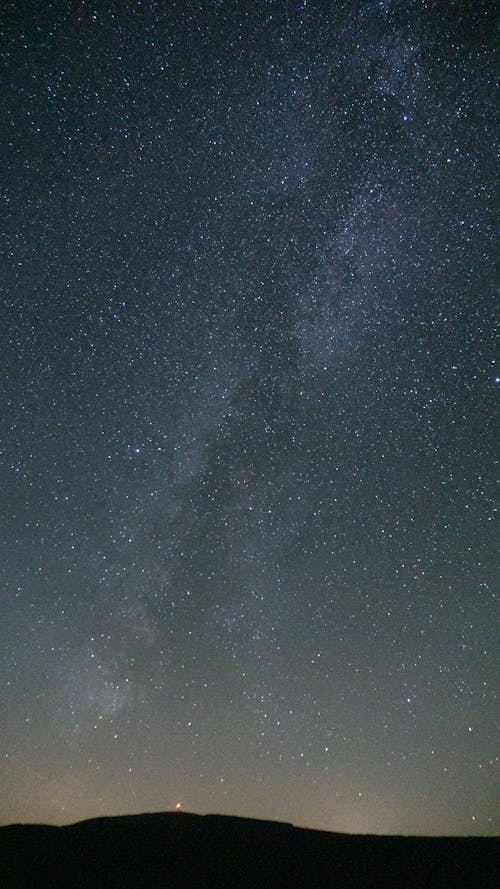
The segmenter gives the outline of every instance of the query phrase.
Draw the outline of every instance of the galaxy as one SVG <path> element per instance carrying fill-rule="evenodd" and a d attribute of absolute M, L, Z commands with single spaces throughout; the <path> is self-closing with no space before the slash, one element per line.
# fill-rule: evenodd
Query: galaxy
<path fill-rule="evenodd" d="M 494 324 L 498 316 L 495 17 L 493 3 L 424 0 L 193 0 L 47 1 L 42 4 L 5 0 L 0 16 L 3 81 L 0 473 L 0 654 L 1 658 L 0 821 L 63 824 L 89 817 L 176 809 L 275 819 L 308 827 L 357 833 L 489 835 L 498 833 L 498 399 L 500 383 Z"/>

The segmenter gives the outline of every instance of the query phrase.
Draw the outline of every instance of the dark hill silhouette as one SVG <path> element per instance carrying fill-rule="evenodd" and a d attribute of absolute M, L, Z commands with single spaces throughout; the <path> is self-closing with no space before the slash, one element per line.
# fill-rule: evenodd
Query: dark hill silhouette
<path fill-rule="evenodd" d="M 493 889 L 497 886 L 499 841 L 494 838 L 364 836 L 340 834 L 297 828 L 292 824 L 216 815 L 204 816 L 175 812 L 92 819 L 64 827 L 37 825 L 13 825 L 0 828 L 0 884 L 3 889 L 178 889 L 454 889 Z"/>

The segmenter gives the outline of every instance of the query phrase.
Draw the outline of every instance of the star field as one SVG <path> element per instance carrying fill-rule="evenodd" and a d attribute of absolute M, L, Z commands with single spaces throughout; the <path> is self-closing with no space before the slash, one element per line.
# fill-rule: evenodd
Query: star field
<path fill-rule="evenodd" d="M 2 662 L 0 821 L 70 822 L 98 815 L 182 808 L 284 820 L 321 829 L 379 833 L 493 834 L 498 832 L 497 416 L 499 369 L 496 352 L 495 23 L 491 4 L 479 2 L 268 0 L 245 2 L 7 2 L 0 18 L 4 93 L 1 365 L 0 502 L 0 631 Z"/>

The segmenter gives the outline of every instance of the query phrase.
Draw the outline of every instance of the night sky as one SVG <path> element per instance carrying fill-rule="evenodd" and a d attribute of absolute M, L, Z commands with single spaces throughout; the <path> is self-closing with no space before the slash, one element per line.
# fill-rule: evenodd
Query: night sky
<path fill-rule="evenodd" d="M 497 642 L 495 465 L 500 364 L 495 364 L 495 181 L 494 4 L 482 2 L 259 0 L 69 2 L 6 0 L 2 8 L 2 237 L 0 475 L 0 637 L 1 643 L 0 820 L 64 823 L 99 815 L 182 808 L 292 821 L 298 825 L 353 832 L 487 834 L 498 832 Z"/>

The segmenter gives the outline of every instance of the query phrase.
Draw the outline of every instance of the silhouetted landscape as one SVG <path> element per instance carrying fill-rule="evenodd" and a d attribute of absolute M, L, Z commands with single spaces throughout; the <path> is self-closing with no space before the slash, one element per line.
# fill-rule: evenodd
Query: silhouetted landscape
<path fill-rule="evenodd" d="M 286 823 L 213 815 L 202 816 L 188 813 L 158 813 L 93 819 L 62 827 L 42 825 L 13 825 L 0 828 L 0 865 L 2 889 L 140 889 L 276 889 L 321 889 L 325 887 L 344 889 L 451 889 L 493 889 L 497 884 L 496 879 L 499 844 L 498 838 L 365 836 L 334 833 L 298 828 Z"/>

